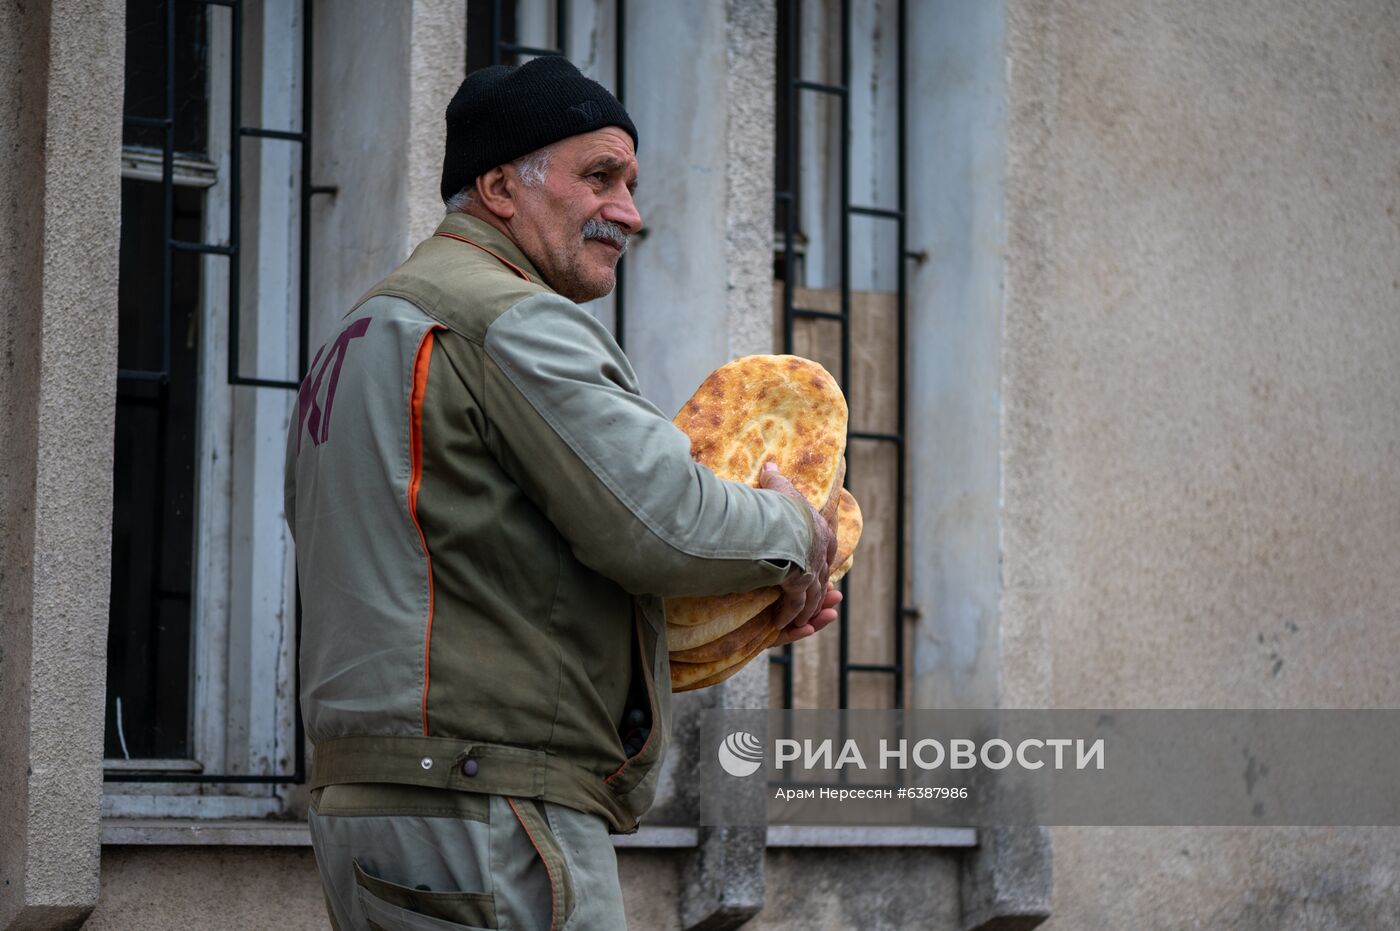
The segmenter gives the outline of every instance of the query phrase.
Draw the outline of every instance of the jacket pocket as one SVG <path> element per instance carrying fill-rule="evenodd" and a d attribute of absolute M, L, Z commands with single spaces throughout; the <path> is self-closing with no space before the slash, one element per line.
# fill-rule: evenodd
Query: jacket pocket
<path fill-rule="evenodd" d="M 633 658 L 635 675 L 640 677 L 641 694 L 646 708 L 644 723 L 646 729 L 643 744 L 627 756 L 621 766 L 603 781 L 619 799 L 631 792 L 652 770 L 659 759 L 666 743 L 665 733 L 669 706 L 662 700 L 654 674 L 657 663 L 657 651 L 660 645 L 658 636 L 642 618 L 643 613 L 639 608 L 634 619 Z M 624 744 L 624 754 L 629 749 Z"/>
<path fill-rule="evenodd" d="M 497 927 L 494 899 L 490 893 L 435 891 L 411 888 L 370 875 L 356 859 L 353 864 L 359 902 L 371 929 L 375 931 L 494 931 Z"/>

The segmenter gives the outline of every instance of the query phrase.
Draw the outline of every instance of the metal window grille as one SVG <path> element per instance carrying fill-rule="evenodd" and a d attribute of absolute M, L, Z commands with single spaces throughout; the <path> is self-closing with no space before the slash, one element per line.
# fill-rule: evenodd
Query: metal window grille
<path fill-rule="evenodd" d="M 568 54 L 569 0 L 554 0 L 554 47 L 525 45 L 519 41 L 517 28 L 519 3 L 515 0 L 471 0 L 468 7 L 466 68 L 468 73 L 490 65 L 517 64 L 524 58 Z M 620 102 L 625 102 L 625 56 L 626 0 L 614 0 L 615 36 L 614 68 L 615 78 L 614 94 Z M 625 348 L 625 275 L 626 261 L 624 255 L 617 262 L 614 295 L 614 338 L 620 348 Z M 475 37 L 489 35 L 489 43 Z"/>
<path fill-rule="evenodd" d="M 181 54 L 181 36 L 177 35 L 177 3 L 167 0 L 164 5 L 165 27 L 164 111 L 159 117 L 132 113 L 124 115 L 125 125 L 161 133 L 160 175 L 162 203 L 161 270 L 161 361 L 159 369 L 120 369 L 118 384 L 153 383 L 159 386 L 157 399 L 162 435 L 169 405 L 174 260 L 177 253 L 223 256 L 229 263 L 228 304 L 229 323 L 228 384 L 296 391 L 307 367 L 309 286 L 309 205 L 311 196 L 335 192 L 335 188 L 310 185 L 311 153 L 312 1 L 302 1 L 301 129 L 243 126 L 241 118 L 242 57 L 244 4 L 239 0 L 189 0 L 198 7 L 226 7 L 231 17 L 231 59 L 229 192 L 231 207 L 227 239 L 220 244 L 179 239 L 175 230 L 177 139 L 180 123 L 176 105 L 177 56 Z M 242 375 L 239 356 L 240 258 L 240 197 L 241 143 L 246 138 L 275 139 L 300 146 L 300 215 L 298 322 L 298 381 Z M 304 727 L 298 702 L 294 702 L 294 772 L 256 775 L 159 771 L 107 771 L 103 778 L 109 782 L 172 782 L 242 784 L 298 784 L 306 782 Z M 301 610 L 298 596 L 293 632 L 298 646 L 301 634 Z M 293 663 L 293 695 L 300 693 L 299 672 Z"/>
<path fill-rule="evenodd" d="M 849 600 L 840 604 L 838 707 L 847 708 L 852 673 L 891 675 L 893 707 L 904 708 L 904 620 L 915 612 L 905 604 L 906 387 L 906 355 L 907 261 L 915 258 L 906 245 L 906 13 L 904 0 L 897 0 L 896 54 L 897 58 L 896 114 L 897 204 L 893 210 L 852 203 L 850 185 L 852 44 L 852 0 L 840 0 L 840 80 L 832 84 L 802 78 L 802 0 L 781 0 L 779 22 L 777 160 L 775 203 L 781 241 L 783 352 L 793 352 L 795 322 L 800 319 L 829 320 L 839 324 L 842 389 L 851 397 L 851 307 L 850 228 L 852 216 L 872 217 L 895 225 L 897 242 L 896 303 L 897 335 L 897 426 L 894 432 L 872 432 L 848 425 L 847 442 L 888 444 L 895 449 L 895 539 L 893 661 L 889 663 L 853 662 L 850 657 Z M 800 95 L 811 93 L 837 99 L 840 108 L 839 185 L 837 205 L 840 311 L 794 306 L 800 255 L 798 222 L 801 144 Z M 769 658 L 782 669 L 782 707 L 792 708 L 794 695 L 792 644 Z M 847 580 L 842 580 L 842 592 L 849 594 Z"/>

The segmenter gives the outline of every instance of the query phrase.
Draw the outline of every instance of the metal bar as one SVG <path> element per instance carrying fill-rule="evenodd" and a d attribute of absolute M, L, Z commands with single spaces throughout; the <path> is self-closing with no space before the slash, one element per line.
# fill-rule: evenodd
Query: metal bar
<path fill-rule="evenodd" d="M 839 201 L 842 208 L 839 216 L 840 230 L 840 288 L 842 320 L 840 338 L 841 384 L 849 398 L 852 391 L 851 377 L 850 314 L 850 165 L 851 111 L 849 94 L 840 94 L 841 138 Z M 840 619 L 838 634 L 841 675 L 839 685 L 839 709 L 849 708 L 849 660 L 850 644 L 847 601 L 844 597 L 839 607 Z M 841 0 L 841 87 L 849 87 L 851 79 L 851 0 Z M 843 578 L 840 589 L 847 595 L 848 580 Z"/>
<path fill-rule="evenodd" d="M 327 190 L 312 185 L 311 145 L 313 121 L 313 56 L 314 34 L 313 22 L 314 0 L 303 0 L 302 122 L 301 129 L 305 140 L 301 153 L 301 169 L 302 201 L 300 233 L 299 314 L 298 379 L 304 379 L 307 374 L 309 354 L 310 233 L 310 200 L 312 195 Z M 294 581 L 294 653 L 292 665 L 293 684 L 292 699 L 294 715 L 294 775 L 296 785 L 307 782 L 305 752 L 305 727 L 300 704 L 301 682 L 299 657 L 302 638 L 303 616 L 299 585 Z M 334 194 L 337 189 L 333 187 L 329 191 Z"/>
<path fill-rule="evenodd" d="M 880 673 L 893 673 L 899 671 L 897 666 L 893 664 L 851 662 L 847 664 L 847 672 Z"/>
<path fill-rule="evenodd" d="M 528 55 L 544 57 L 551 56 L 562 56 L 563 52 L 556 48 L 546 48 L 509 43 L 503 43 L 498 47 L 501 52 L 512 54 Z"/>
<path fill-rule="evenodd" d="M 161 320 L 161 370 L 168 373 L 171 369 L 170 329 L 173 298 L 173 264 L 172 247 L 174 239 L 173 222 L 174 203 L 175 66 L 176 20 L 174 3 L 169 1 L 166 5 L 165 111 L 162 141 L 162 219 L 163 227 Z"/>
<path fill-rule="evenodd" d="M 301 106 L 300 195 L 298 297 L 298 360 L 296 372 L 298 381 L 305 376 L 308 364 L 311 242 L 310 237 L 310 209 L 311 197 L 317 190 L 312 184 L 311 144 L 313 119 L 313 0 L 302 0 L 302 45 Z"/>
<path fill-rule="evenodd" d="M 846 96 L 846 87 L 841 85 L 834 85 L 811 81 L 802 80 L 798 80 L 794 83 L 799 89 L 841 96 Z"/>
<path fill-rule="evenodd" d="M 131 116 L 123 116 L 123 122 L 132 125 L 159 128 L 165 128 L 171 125 L 172 121 L 166 118 Z"/>
<path fill-rule="evenodd" d="M 299 663 L 302 638 L 303 613 L 299 585 L 294 584 L 294 645 L 295 653 L 292 664 L 293 684 L 292 700 L 294 711 L 294 783 L 300 785 L 307 781 L 305 724 L 301 711 L 300 697 L 301 689 L 300 662 Z"/>
<path fill-rule="evenodd" d="M 568 0 L 556 0 L 555 9 L 556 26 L 555 33 L 556 44 L 559 50 L 559 54 L 567 56 L 567 22 Z"/>
<path fill-rule="evenodd" d="M 171 240 L 168 244 L 172 249 L 198 253 L 231 256 L 236 253 L 236 249 L 232 246 Z"/>
<path fill-rule="evenodd" d="M 302 132 L 297 132 L 269 129 L 257 127 L 239 127 L 239 136 L 261 138 L 276 139 L 301 143 L 306 142 L 306 134 Z"/>
<path fill-rule="evenodd" d="M 895 538 L 896 555 L 894 589 L 896 608 L 894 623 L 894 664 L 896 671 L 894 686 L 894 707 L 903 708 L 905 704 L 904 666 L 905 662 L 904 623 L 913 611 L 905 602 L 905 529 L 907 449 L 902 441 L 897 452 L 895 501 L 896 505 Z M 897 222 L 897 257 L 907 256 L 907 165 L 906 142 L 907 120 L 906 65 L 906 1 L 897 0 L 897 207 L 899 215 Z M 897 262 L 897 428 L 902 439 L 908 435 L 906 382 L 907 376 L 907 267 L 902 257 Z"/>
<path fill-rule="evenodd" d="M 787 51 L 786 72 L 782 77 L 785 100 L 785 114 L 783 134 L 787 168 L 787 189 L 783 198 L 784 214 L 783 352 L 791 354 L 794 346 L 794 299 L 796 274 L 794 241 L 796 224 L 799 163 L 797 104 L 797 83 L 801 54 L 799 23 L 800 3 L 796 0 L 787 0 Z M 793 644 L 785 644 L 780 656 L 770 656 L 770 660 L 782 664 L 782 708 L 792 708 L 794 703 L 794 677 Z"/>
<path fill-rule="evenodd" d="M 237 6 L 240 0 L 190 0 L 190 2 L 207 6 L 220 6 L 230 8 Z"/>
<path fill-rule="evenodd" d="M 895 433 L 888 433 L 861 431 L 848 431 L 848 439 L 853 439 L 903 444 L 904 440 L 903 434 Z"/>
<path fill-rule="evenodd" d="M 796 274 L 794 258 L 799 180 L 799 126 L 796 108 L 797 104 L 796 83 L 800 65 L 801 51 L 799 24 L 800 4 L 797 0 L 787 0 L 787 21 L 788 31 L 787 72 L 784 76 L 786 103 L 784 135 L 787 169 L 787 188 L 784 201 L 784 275 L 783 304 L 784 320 L 783 351 L 790 354 L 794 347 L 794 305 Z M 785 683 L 785 707 L 791 707 L 791 681 L 789 676 Z M 789 645 L 784 652 L 790 656 L 792 650 Z"/>
<path fill-rule="evenodd" d="M 620 103 L 625 100 L 625 40 L 626 0 L 615 0 L 615 83 L 616 95 Z"/>
<path fill-rule="evenodd" d="M 837 321 L 843 321 L 847 318 L 844 313 L 836 311 L 829 311 L 807 308 L 795 308 L 791 308 L 791 316 L 795 318 L 816 319 L 823 319 Z"/>
<path fill-rule="evenodd" d="M 625 20 L 626 0 L 615 0 L 615 94 L 620 103 L 625 100 Z M 625 306 L 626 257 L 622 255 L 619 259 L 616 269 L 614 308 L 614 338 L 619 348 L 625 350 L 625 323 L 626 319 Z"/>
<path fill-rule="evenodd" d="M 230 386 L 264 387 L 285 389 L 294 391 L 300 388 L 300 381 L 268 379 L 254 377 L 234 376 L 229 379 Z"/>
<path fill-rule="evenodd" d="M 312 185 L 307 188 L 309 195 L 327 195 L 334 196 L 338 195 L 339 189 L 338 185 Z"/>
<path fill-rule="evenodd" d="M 169 378 L 168 372 L 160 371 L 119 369 L 117 375 L 119 380 L 147 381 L 166 382 Z"/>
<path fill-rule="evenodd" d="M 227 377 L 230 385 L 238 378 L 241 307 L 240 278 L 241 264 L 237 252 L 241 238 L 241 125 L 242 44 L 243 10 L 241 5 L 235 4 L 231 7 L 230 146 L 229 209 L 229 226 L 228 245 L 233 251 L 229 253 L 228 284 L 228 324 Z"/>
<path fill-rule="evenodd" d="M 846 208 L 849 213 L 866 216 L 896 220 L 901 220 L 903 217 L 903 211 L 867 206 L 855 205 L 851 205 Z"/>
<path fill-rule="evenodd" d="M 494 0 L 492 11 L 492 45 L 491 62 L 492 66 L 501 64 L 501 54 L 503 42 L 502 32 L 503 5 L 502 0 Z"/>

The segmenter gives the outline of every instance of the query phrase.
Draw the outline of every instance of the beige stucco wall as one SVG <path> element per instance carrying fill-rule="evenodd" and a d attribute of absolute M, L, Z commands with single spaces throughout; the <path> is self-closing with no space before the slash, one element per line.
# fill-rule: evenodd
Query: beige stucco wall
<path fill-rule="evenodd" d="M 1004 690 L 1008 705 L 1044 686 L 1059 707 L 1400 707 L 1400 576 L 1393 564 L 1400 537 L 1400 46 L 1400 8 L 1389 0 L 1126 3 L 1082 0 L 1075 3 L 1011 2 L 1009 13 L 1009 140 L 1004 368 Z M 1400 832 L 1389 830 L 1199 829 L 1061 829 L 1054 831 L 1054 915 L 1046 928 L 1379 928 L 1399 925 Z"/>
<path fill-rule="evenodd" d="M 337 5 L 335 15 L 319 15 L 315 20 L 312 175 L 315 185 L 338 187 L 335 195 L 317 195 L 312 201 L 310 346 L 319 346 L 364 292 L 408 257 L 414 245 L 432 232 L 444 213 L 438 189 L 441 170 L 443 113 L 465 72 L 465 5 L 457 0 L 416 0 L 402 5 L 364 0 L 349 0 Z"/>
<path fill-rule="evenodd" d="M 115 378 L 123 3 L 112 0 L 2 5 L 0 11 L 0 277 L 7 291 L 0 315 L 0 736 L 0 928 L 51 926 L 80 919 L 96 898 L 107 625 Z"/>

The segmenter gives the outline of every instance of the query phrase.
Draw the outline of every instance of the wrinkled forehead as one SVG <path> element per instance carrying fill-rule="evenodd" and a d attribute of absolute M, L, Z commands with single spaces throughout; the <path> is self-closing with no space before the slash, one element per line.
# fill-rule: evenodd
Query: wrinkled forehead
<path fill-rule="evenodd" d="M 555 158 L 576 168 L 594 165 L 614 171 L 622 171 L 630 177 L 635 177 L 638 167 L 632 139 L 625 131 L 617 127 L 605 127 L 598 130 L 569 137 L 557 144 Z"/>

